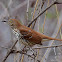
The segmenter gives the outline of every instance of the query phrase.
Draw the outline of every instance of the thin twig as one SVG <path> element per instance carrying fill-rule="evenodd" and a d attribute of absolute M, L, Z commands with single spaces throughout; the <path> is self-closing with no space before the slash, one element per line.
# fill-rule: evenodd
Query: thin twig
<path fill-rule="evenodd" d="M 7 54 L 4 58 L 2 62 L 5 62 L 8 57 L 10 54 L 12 50 L 18 41 L 19 40 L 17 40 L 10 49 L 7 53 Z"/>
<path fill-rule="evenodd" d="M 40 49 L 49 48 L 60 47 L 62 46 L 62 43 L 61 45 L 57 45 L 51 46 L 46 46 L 34 48 L 32 49 Z"/>
<path fill-rule="evenodd" d="M 20 51 L 12 50 L 11 54 L 12 53 L 17 53 L 24 54 L 34 59 L 31 55 L 28 55 L 28 54 L 24 52 L 19 50 Z"/>
<path fill-rule="evenodd" d="M 39 0 L 37 0 L 35 6 L 32 19 L 33 21 L 34 17 L 37 6 Z"/>
<path fill-rule="evenodd" d="M 47 0 L 42 0 L 42 2 L 41 9 L 42 9 L 46 1 Z"/>
<path fill-rule="evenodd" d="M 62 20 L 59 18 L 60 21 L 57 22 L 57 27 L 56 27 L 54 32 L 52 36 L 53 37 L 55 37 L 56 38 L 61 28 L 61 22 Z M 44 61 L 45 62 L 47 61 L 44 59 L 47 59 L 49 54 L 51 50 L 51 48 L 48 48 L 45 53 L 41 61 L 42 62 Z M 51 41 L 51 43 L 50 41 L 48 45 L 51 46 L 52 45 L 54 41 Z"/>
<path fill-rule="evenodd" d="M 55 7 L 57 15 L 57 20 L 59 21 L 59 14 L 57 5 L 55 5 Z M 61 53 L 61 50 L 58 46 L 58 48 L 60 51 Z M 59 23 L 60 22 L 58 22 L 58 23 Z M 61 29 L 60 28 L 60 30 L 61 30 Z"/>
<path fill-rule="evenodd" d="M 30 27 L 33 22 L 37 20 L 37 18 L 43 14 L 43 13 L 54 5 L 57 4 L 62 4 L 62 2 L 59 2 L 55 0 L 54 3 L 53 1 L 51 5 L 50 5 L 44 10 L 33 20 L 28 24 L 28 27 Z"/>
<path fill-rule="evenodd" d="M 34 17 L 35 13 L 39 0 L 37 0 L 35 6 L 33 14 L 32 20 L 34 20 Z M 33 26 L 32 28 L 33 30 L 36 22 L 37 21 L 35 21 Z"/>
<path fill-rule="evenodd" d="M 37 55 L 35 59 L 36 59 L 35 62 L 37 62 L 39 55 L 39 48 L 37 51 Z"/>
<path fill-rule="evenodd" d="M 24 55 L 23 53 L 21 60 L 21 62 L 23 62 L 24 56 Z"/>
<path fill-rule="evenodd" d="M 29 6 L 29 0 L 27 0 L 27 20 L 28 22 L 28 18 Z"/>
<path fill-rule="evenodd" d="M 24 52 L 19 50 L 20 51 L 14 50 L 12 50 L 11 54 L 15 53 L 19 53 L 25 55 L 29 56 L 27 57 L 32 57 L 30 58 L 37 60 L 38 61 L 40 60 L 35 59 L 35 57 L 28 54 Z M 38 53 L 39 55 L 39 52 Z"/>
<path fill-rule="evenodd" d="M 42 33 L 44 33 L 44 28 L 46 19 L 47 11 L 46 9 L 46 12 L 43 25 Z M 48 1 L 47 6 L 47 8 L 49 4 L 49 0 Z"/>
<path fill-rule="evenodd" d="M 42 2 L 41 9 L 42 9 L 46 0 L 42 0 Z M 33 28 L 31 29 L 34 29 L 36 23 L 36 19 L 33 25 Z M 33 17 L 33 19 L 34 19 L 34 18 Z"/>

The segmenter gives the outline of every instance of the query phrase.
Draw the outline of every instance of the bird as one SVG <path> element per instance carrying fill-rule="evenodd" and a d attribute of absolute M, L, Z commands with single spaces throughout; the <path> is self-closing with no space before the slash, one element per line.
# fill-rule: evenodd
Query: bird
<path fill-rule="evenodd" d="M 41 33 L 37 32 L 29 27 L 28 27 L 24 25 L 22 25 L 20 21 L 16 19 L 10 19 L 8 22 L 8 23 L 11 27 L 12 29 L 16 28 L 15 29 L 19 30 L 19 31 L 22 36 L 22 38 L 26 41 L 21 42 L 24 43 L 26 43 L 30 46 L 32 46 L 36 44 L 42 45 L 42 42 L 49 40 L 55 40 L 62 41 L 62 39 L 58 39 L 47 36 Z M 5 21 L 4 20 L 4 22 L 5 22 Z"/>

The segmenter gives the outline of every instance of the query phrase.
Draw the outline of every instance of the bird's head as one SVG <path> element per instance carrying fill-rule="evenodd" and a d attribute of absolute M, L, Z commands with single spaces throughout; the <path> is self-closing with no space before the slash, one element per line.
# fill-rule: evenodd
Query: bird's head
<path fill-rule="evenodd" d="M 21 24 L 18 20 L 14 19 L 10 19 L 7 21 L 1 21 L 3 22 L 7 22 L 12 29 L 15 28 L 19 29 L 18 28 L 22 25 Z"/>

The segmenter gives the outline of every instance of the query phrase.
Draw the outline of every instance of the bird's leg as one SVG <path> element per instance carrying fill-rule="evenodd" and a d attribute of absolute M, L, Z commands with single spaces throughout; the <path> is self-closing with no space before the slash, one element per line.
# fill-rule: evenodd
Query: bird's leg
<path fill-rule="evenodd" d="M 26 50 L 26 46 L 24 46 L 24 49 L 23 47 L 22 52 L 28 52 Z"/>

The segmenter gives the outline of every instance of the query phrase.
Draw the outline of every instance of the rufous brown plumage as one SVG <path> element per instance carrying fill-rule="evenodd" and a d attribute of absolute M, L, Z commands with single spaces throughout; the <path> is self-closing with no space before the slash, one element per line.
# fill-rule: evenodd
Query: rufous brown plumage
<path fill-rule="evenodd" d="M 62 39 L 58 39 L 49 37 L 45 35 L 35 31 L 35 30 L 32 29 L 21 24 L 18 20 L 14 19 L 10 19 L 10 20 L 9 24 L 20 31 L 20 32 L 23 36 L 23 38 L 34 45 L 35 44 L 42 44 L 42 43 L 44 39 L 51 40 L 55 40 L 62 41 Z"/>

